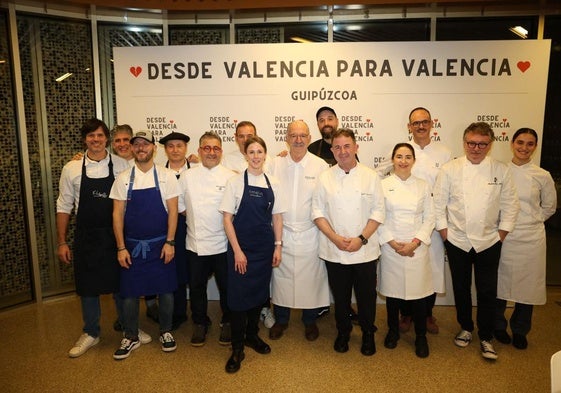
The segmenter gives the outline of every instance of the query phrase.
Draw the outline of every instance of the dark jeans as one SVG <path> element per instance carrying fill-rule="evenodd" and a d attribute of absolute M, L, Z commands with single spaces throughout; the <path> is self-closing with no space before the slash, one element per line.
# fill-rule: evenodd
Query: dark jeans
<path fill-rule="evenodd" d="M 230 312 L 227 303 L 227 264 L 226 253 L 205 256 L 201 256 L 188 250 L 187 254 L 189 262 L 190 272 L 190 294 L 192 318 L 194 323 L 200 325 L 207 323 L 207 313 L 208 307 L 207 286 L 209 278 L 213 272 L 219 292 L 222 315 L 221 323 L 230 323 Z"/>
<path fill-rule="evenodd" d="M 426 336 L 426 322 L 427 314 L 426 310 L 427 298 L 420 298 L 422 299 L 408 300 L 406 301 L 411 307 L 412 314 L 413 318 L 416 336 Z M 403 299 L 394 298 L 390 297 L 386 297 L 387 322 L 389 330 L 399 335 L 399 311 L 400 305 L 403 301 Z"/>
<path fill-rule="evenodd" d="M 125 338 L 134 339 L 138 337 L 139 303 L 139 298 L 130 297 L 128 298 L 123 298 L 123 315 Z M 159 311 L 159 317 L 160 333 L 171 332 L 174 296 L 172 292 L 168 293 L 158 295 Z"/>
<path fill-rule="evenodd" d="M 262 306 L 260 306 L 244 311 L 230 311 L 231 321 L 231 334 L 232 350 L 244 350 L 244 341 L 246 337 L 256 336 L 259 331 L 258 323 Z"/>
<path fill-rule="evenodd" d="M 451 273 L 456 307 L 457 320 L 462 329 L 471 332 L 475 329 L 472 314 L 471 286 L 472 282 L 472 267 L 474 272 L 477 300 L 477 316 L 478 334 L 480 339 L 488 341 L 492 339 L 495 323 L 498 267 L 502 243 L 499 241 L 489 248 L 478 253 L 473 248 L 468 252 L 466 252 L 446 240 L 445 245 L 447 251 Z"/>
<path fill-rule="evenodd" d="M 528 334 L 531 329 L 531 322 L 533 311 L 533 305 L 519 303 L 515 303 L 514 310 L 510 319 L 510 326 L 513 334 L 525 336 Z M 507 300 L 497 299 L 496 319 L 495 324 L 495 329 L 500 330 L 506 330 L 507 326 L 507 321 L 504 315 L 506 310 Z"/>
<path fill-rule="evenodd" d="M 357 302 L 359 323 L 364 333 L 373 333 L 375 330 L 374 324 L 376 309 L 376 260 L 363 263 L 347 265 L 325 261 L 327 269 L 329 283 L 334 298 L 336 326 L 339 333 L 347 335 L 352 331 L 351 315 L 351 299 L 353 286 L 355 291 L 355 295 Z"/>

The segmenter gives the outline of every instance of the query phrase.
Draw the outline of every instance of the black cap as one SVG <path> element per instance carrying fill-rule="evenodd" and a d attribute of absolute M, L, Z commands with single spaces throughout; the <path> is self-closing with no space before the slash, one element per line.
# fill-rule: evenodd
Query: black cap
<path fill-rule="evenodd" d="M 320 114 L 324 111 L 328 111 L 332 113 L 333 113 L 334 116 L 337 117 L 336 112 L 331 108 L 326 106 L 322 106 L 324 107 L 319 108 L 317 112 L 316 113 L 316 120 L 318 120 Z"/>
<path fill-rule="evenodd" d="M 179 140 L 183 141 L 187 144 L 190 140 L 190 137 L 185 134 L 178 132 L 171 132 L 171 133 L 160 139 L 159 142 L 160 144 L 165 145 L 168 141 L 173 140 Z"/>

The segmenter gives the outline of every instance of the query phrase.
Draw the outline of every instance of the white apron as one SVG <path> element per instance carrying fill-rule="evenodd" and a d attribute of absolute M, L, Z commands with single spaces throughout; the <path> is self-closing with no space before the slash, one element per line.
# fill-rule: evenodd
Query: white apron
<path fill-rule="evenodd" d="M 414 257 L 404 257 L 400 255 L 386 242 L 381 247 L 379 286 L 379 292 L 384 296 L 408 300 L 423 298 L 434 293 L 433 278 L 428 246 L 423 242 L 416 250 Z M 422 195 L 417 195 L 419 188 L 409 188 L 394 179 L 388 178 L 383 180 L 386 205 L 386 218 L 385 225 L 392 234 L 394 239 L 399 242 L 410 242 L 415 236 L 421 226 L 424 208 Z M 391 192 L 387 192 L 387 188 L 391 188 Z"/>
<path fill-rule="evenodd" d="M 315 225 L 304 232 L 293 232 L 283 229 L 283 239 L 282 262 L 279 266 L 273 269 L 271 285 L 273 304 L 291 308 L 309 309 L 327 306 L 330 304 L 329 289 L 325 263 L 318 257 L 319 231 Z"/>

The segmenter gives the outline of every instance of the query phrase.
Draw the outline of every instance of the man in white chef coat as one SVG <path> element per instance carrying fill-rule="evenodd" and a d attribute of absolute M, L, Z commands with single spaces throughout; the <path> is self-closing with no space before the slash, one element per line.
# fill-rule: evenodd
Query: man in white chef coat
<path fill-rule="evenodd" d="M 287 201 L 288 210 L 283 215 L 283 231 L 282 264 L 273 270 L 272 281 L 272 300 L 276 322 L 269 332 L 269 337 L 274 340 L 280 338 L 288 326 L 291 308 L 302 308 L 302 321 L 305 326 L 305 336 L 308 341 L 315 341 L 320 334 L 316 322 L 318 310 L 329 305 L 329 288 L 326 269 L 318 255 L 319 231 L 311 218 L 312 196 L 320 174 L 330 167 L 325 161 L 306 150 L 312 137 L 308 126 L 303 120 L 297 120 L 290 123 L 287 128 L 286 140 L 289 147 L 289 153 L 284 157 L 275 157 L 271 167 L 271 174 L 279 179 Z"/>
<path fill-rule="evenodd" d="M 481 353 L 484 358 L 494 361 L 498 356 L 492 344 L 496 303 L 498 268 L 502 242 L 509 232 L 513 230 L 519 209 L 519 204 L 513 180 L 507 165 L 488 156 L 494 140 L 494 133 L 488 123 L 478 122 L 469 125 L 464 132 L 463 141 L 465 156 L 451 161 L 444 165 L 437 178 L 433 192 L 436 217 L 436 227 L 445 243 L 449 261 L 452 278 L 457 317 L 462 330 L 455 336 L 455 344 L 460 347 L 467 347 L 471 341 L 474 328 L 471 297 L 472 267 L 474 272 L 477 297 L 477 322 Z"/>
<path fill-rule="evenodd" d="M 373 170 L 358 162 L 356 156 L 358 151 L 354 131 L 347 129 L 339 129 L 332 135 L 332 150 L 338 164 L 321 173 L 312 201 L 312 218 L 322 233 L 320 237 L 319 256 L 325 261 L 328 274 L 328 278 L 335 302 L 335 316 L 338 334 L 334 344 L 334 351 L 342 353 L 348 351 L 352 326 L 350 314 L 351 293 L 353 288 L 357 299 L 359 323 L 362 330 L 361 354 L 371 357 L 376 351 L 374 336 L 374 323 L 376 307 L 376 263 L 381 253 L 376 229 L 385 220 L 385 208 L 383 192 L 380 178 Z"/>
<path fill-rule="evenodd" d="M 222 214 L 218 209 L 223 197 L 227 181 L 235 173 L 220 164 L 222 156 L 222 142 L 219 136 L 213 132 L 206 132 L 200 137 L 198 151 L 202 165 L 191 169 L 181 176 L 179 182 L 182 190 L 179 199 L 179 211 L 185 211 L 187 224 L 187 232 L 186 245 L 190 271 L 190 295 L 192 316 L 194 328 L 191 340 L 191 346 L 199 347 L 205 344 L 209 326 L 207 290 L 209 275 L 214 274 L 219 293 L 222 316 L 220 324 L 221 330 L 219 341 L 220 345 L 229 345 L 231 340 L 230 312 L 228 307 L 226 294 L 227 286 L 227 238 L 224 231 Z"/>

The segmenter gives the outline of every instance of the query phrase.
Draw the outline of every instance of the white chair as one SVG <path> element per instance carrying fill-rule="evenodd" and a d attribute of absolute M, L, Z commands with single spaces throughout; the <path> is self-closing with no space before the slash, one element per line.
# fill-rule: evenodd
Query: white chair
<path fill-rule="evenodd" d="M 561 393 L 561 350 L 552 355 L 550 365 L 551 363 L 551 393 Z"/>

